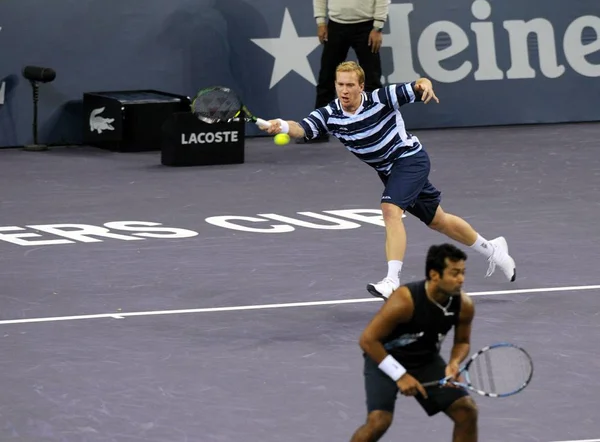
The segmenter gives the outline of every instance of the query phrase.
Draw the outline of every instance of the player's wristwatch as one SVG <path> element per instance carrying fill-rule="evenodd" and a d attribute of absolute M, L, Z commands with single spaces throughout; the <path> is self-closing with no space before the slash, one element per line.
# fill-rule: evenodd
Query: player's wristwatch
<path fill-rule="evenodd" d="M 374 26 L 373 25 L 373 30 L 378 32 L 382 32 L 383 27 L 382 29 L 382 27 Z"/>

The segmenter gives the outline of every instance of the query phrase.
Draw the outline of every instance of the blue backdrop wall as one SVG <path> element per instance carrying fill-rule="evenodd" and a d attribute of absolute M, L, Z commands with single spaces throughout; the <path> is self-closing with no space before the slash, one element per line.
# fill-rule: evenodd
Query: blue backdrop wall
<path fill-rule="evenodd" d="M 94 0 L 3 0 L 0 4 L 0 147 L 31 143 L 32 102 L 30 85 L 20 74 L 23 65 L 50 66 L 58 72 L 55 81 L 40 88 L 40 141 L 46 143 L 80 143 L 83 121 L 81 99 L 85 91 L 153 89 L 191 96 L 199 88 L 215 84 L 226 84 L 238 90 L 255 114 L 265 117 L 300 118 L 312 110 L 321 51 L 312 14 L 312 0 L 122 0 L 110 2 Z M 410 81 L 421 75 L 433 79 L 441 105 L 406 107 L 405 116 L 411 129 L 440 127 L 600 120 L 600 14 L 597 0 L 556 1 L 540 0 L 504 0 L 498 3 L 487 0 L 421 0 L 414 2 L 392 0 L 382 51 L 385 83 Z"/>

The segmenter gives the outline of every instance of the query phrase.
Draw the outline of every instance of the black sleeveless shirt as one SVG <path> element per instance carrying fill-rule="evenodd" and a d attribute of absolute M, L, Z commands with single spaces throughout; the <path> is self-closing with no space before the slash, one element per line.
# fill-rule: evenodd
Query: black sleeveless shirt
<path fill-rule="evenodd" d="M 443 340 L 452 327 L 458 323 L 461 305 L 461 296 L 452 296 L 447 304 L 441 307 L 428 298 L 425 289 L 425 280 L 404 284 L 409 290 L 413 299 L 414 309 L 413 315 L 409 322 L 398 325 L 382 342 L 387 351 L 406 368 L 413 368 L 429 362 L 439 353 Z"/>

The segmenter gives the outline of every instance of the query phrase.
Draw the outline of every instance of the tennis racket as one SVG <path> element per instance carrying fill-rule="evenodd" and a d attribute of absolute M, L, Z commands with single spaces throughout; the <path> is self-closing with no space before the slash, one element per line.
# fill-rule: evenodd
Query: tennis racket
<path fill-rule="evenodd" d="M 463 376 L 464 382 L 451 380 L 447 377 L 437 381 L 423 383 L 422 387 L 439 387 L 449 384 L 468 389 L 483 396 L 498 398 L 510 396 L 522 391 L 531 381 L 533 374 L 533 362 L 531 357 L 524 349 L 509 343 L 498 343 L 483 348 L 471 356 L 459 371 L 459 375 Z"/>
<path fill-rule="evenodd" d="M 200 120 L 211 124 L 219 122 L 228 122 L 241 117 L 244 121 L 254 123 L 261 127 L 265 128 L 270 127 L 270 123 L 260 118 L 255 117 L 242 102 L 236 93 L 229 88 L 220 86 L 215 86 L 200 90 L 192 101 L 191 106 L 192 111 Z"/>

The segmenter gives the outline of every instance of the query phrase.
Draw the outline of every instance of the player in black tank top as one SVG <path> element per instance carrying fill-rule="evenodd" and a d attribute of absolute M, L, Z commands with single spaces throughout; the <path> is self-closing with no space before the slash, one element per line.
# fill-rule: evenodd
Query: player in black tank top
<path fill-rule="evenodd" d="M 362 333 L 360 340 L 364 358 L 364 372 L 368 414 L 366 423 L 357 429 L 350 442 L 376 442 L 383 436 L 391 424 L 398 391 L 405 396 L 414 396 L 430 417 L 442 411 L 455 422 L 453 442 L 477 442 L 477 406 L 465 390 L 452 387 L 424 389 L 420 383 L 457 375 L 460 363 L 469 356 L 471 327 L 474 311 L 472 300 L 462 290 L 467 254 L 449 243 L 429 248 L 426 261 L 426 279 L 401 286 L 387 300 Z M 439 353 L 446 334 L 454 327 L 454 341 L 447 364 Z M 417 435 L 411 435 L 411 439 L 418 439 Z"/>
<path fill-rule="evenodd" d="M 394 329 L 382 342 L 386 350 L 405 367 L 417 367 L 425 363 L 433 361 L 439 353 L 441 343 L 450 329 L 455 326 L 458 320 L 461 304 L 461 296 L 453 296 L 443 305 L 434 302 L 428 298 L 426 291 L 426 280 L 409 283 L 404 286 L 409 290 L 413 304 L 413 311 L 411 319 L 405 323 L 398 324 Z"/>

